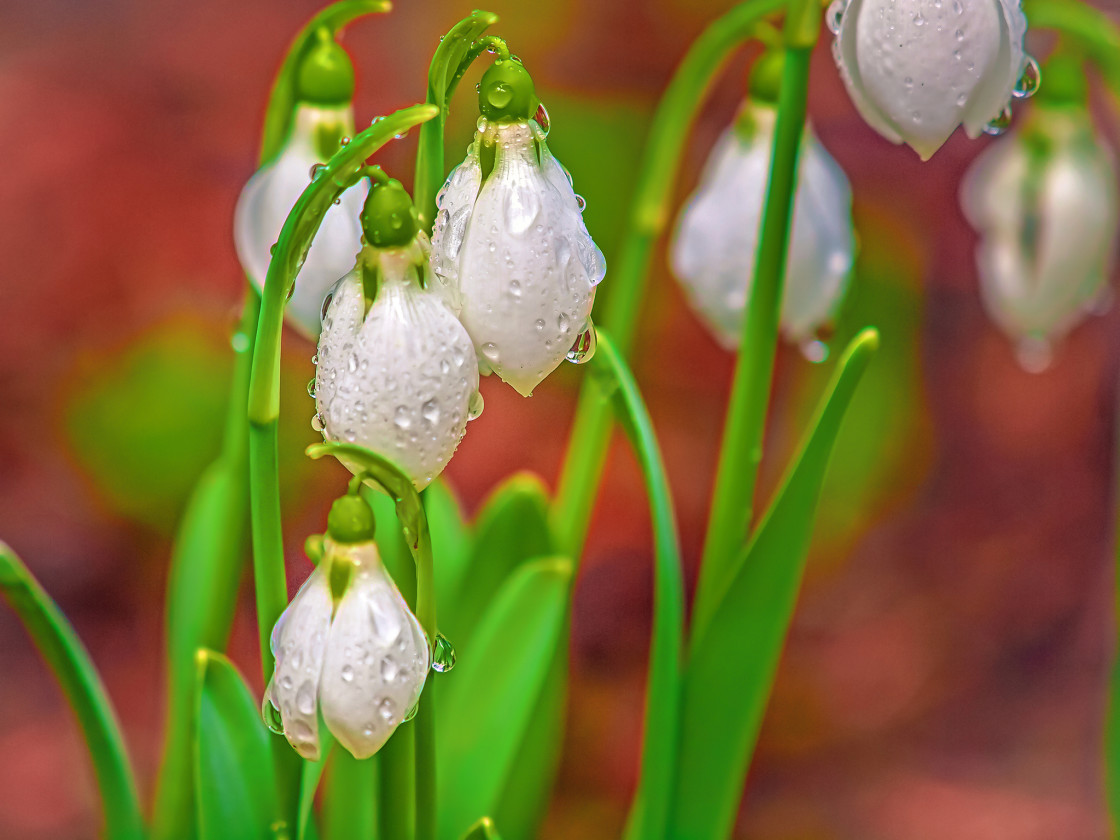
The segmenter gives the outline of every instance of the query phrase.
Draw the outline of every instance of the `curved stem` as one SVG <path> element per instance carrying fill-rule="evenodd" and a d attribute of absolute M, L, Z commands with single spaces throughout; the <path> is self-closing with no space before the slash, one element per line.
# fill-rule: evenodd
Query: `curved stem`
<path fill-rule="evenodd" d="M 106 836 L 115 840 L 142 840 L 144 832 L 135 780 L 119 725 L 103 684 L 85 648 L 64 615 L 12 550 L 0 541 L 0 591 L 12 607 L 60 685 L 77 719 L 90 754 L 103 808 Z"/>
<path fill-rule="evenodd" d="M 778 333 L 779 315 L 789 243 L 789 234 L 799 153 L 806 115 L 810 57 L 819 21 L 816 3 L 794 0 L 784 30 L 790 41 L 784 65 L 767 192 L 753 283 L 750 288 L 721 447 L 706 539 L 693 611 L 693 623 L 703 623 L 719 600 L 718 589 L 743 546 L 751 522 L 755 485 L 763 448 L 763 440 Z M 813 28 L 804 22 L 812 16 Z"/>
<path fill-rule="evenodd" d="M 1070 38 L 1083 47 L 1097 66 L 1114 97 L 1120 98 L 1120 26 L 1105 13 L 1077 0 L 1024 0 L 1023 7 L 1032 29 L 1053 29 Z"/>
<path fill-rule="evenodd" d="M 639 172 L 639 180 L 619 260 L 602 291 L 606 294 L 602 319 L 596 319 L 610 330 L 621 357 L 627 358 L 633 342 L 653 245 L 668 223 L 671 199 L 689 130 L 711 84 L 733 50 L 751 38 L 756 26 L 766 17 L 783 8 L 787 0 L 747 0 L 711 24 L 694 42 L 676 71 L 657 108 Z M 584 381 L 551 515 L 552 526 L 562 553 L 579 560 L 603 467 L 611 426 L 611 412 L 597 383 L 589 377 Z"/>

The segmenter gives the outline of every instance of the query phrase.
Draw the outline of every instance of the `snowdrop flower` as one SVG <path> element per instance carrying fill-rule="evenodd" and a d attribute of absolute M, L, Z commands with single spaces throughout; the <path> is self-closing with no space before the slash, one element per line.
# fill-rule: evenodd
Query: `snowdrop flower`
<path fill-rule="evenodd" d="M 369 244 L 360 254 L 357 266 L 337 283 L 324 307 L 323 332 L 319 339 L 314 390 L 317 412 L 314 423 L 326 439 L 354 442 L 390 458 L 410 475 L 420 490 L 444 469 L 464 434 L 467 421 L 481 412 L 481 396 L 477 393 L 479 373 L 471 339 L 450 308 L 430 271 L 428 237 L 419 232 L 414 207 L 398 181 L 386 181 L 372 187 L 361 217 Z"/>
<path fill-rule="evenodd" d="M 282 730 L 291 745 L 304 759 L 315 760 L 320 756 L 319 715 L 341 745 L 359 759 L 375 754 L 416 706 L 426 680 L 431 656 L 427 637 L 382 564 L 373 536 L 373 517 L 368 505 L 358 496 L 344 496 L 332 505 L 322 558 L 275 625 L 269 645 L 277 663 L 262 704 L 262 712 L 271 729 Z"/>
<path fill-rule="evenodd" d="M 1115 168 L 1112 156 L 1095 135 L 1088 112 L 1080 107 L 1039 107 L 1028 127 L 994 144 L 975 161 L 962 186 L 962 205 L 969 222 L 981 233 L 977 257 L 983 303 L 993 319 L 1019 346 L 1020 360 L 1027 369 L 1039 370 L 1048 366 L 1051 342 L 1067 333 L 1096 302 L 1106 286 L 1114 255 L 1118 218 Z"/>
<path fill-rule="evenodd" d="M 753 274 L 771 156 L 777 109 L 770 104 L 749 98 L 735 126 L 729 128 L 717 142 L 696 189 L 681 214 L 670 250 L 671 265 L 695 310 L 725 348 L 737 347 Z M 809 130 L 802 150 L 791 232 L 787 275 L 781 307 L 781 328 L 787 339 L 802 345 L 809 353 L 820 348 L 813 343 L 815 332 L 833 316 L 846 291 L 853 261 L 854 241 L 851 214 L 851 189 L 842 170 Z"/>
<path fill-rule="evenodd" d="M 291 133 L 278 155 L 251 178 L 240 195 L 235 212 L 234 235 L 237 252 L 246 274 L 258 288 L 263 288 L 273 248 L 287 215 L 310 181 L 313 167 L 329 158 L 338 149 L 340 140 L 354 134 L 354 120 L 351 102 L 354 86 L 353 71 L 345 51 L 324 32 L 320 42 L 310 50 L 297 76 L 297 104 Z M 353 266 L 362 233 L 358 220 L 368 185 L 364 180 L 344 193 L 339 205 L 329 208 L 296 281 L 293 296 L 285 309 L 290 323 L 302 334 L 313 338 L 319 334 L 321 304 L 329 288 Z"/>
<path fill-rule="evenodd" d="M 579 362 L 587 358 L 586 344 L 593 333 L 589 319 L 596 286 L 606 273 L 605 259 L 589 234 L 581 216 L 583 201 L 575 194 L 566 171 L 549 152 L 545 132 L 534 118 L 539 106 L 530 77 L 517 60 L 499 58 L 484 75 L 480 87 L 480 121 L 466 158 L 451 174 L 436 200 L 439 207 L 432 242 L 433 271 L 458 295 L 460 317 L 474 343 L 483 373 L 494 372 L 525 397 L 570 353 Z"/>
<path fill-rule="evenodd" d="M 886 139 L 909 145 L 926 161 L 962 123 L 968 136 L 976 139 L 990 122 L 1010 119 L 1004 114 L 1028 63 L 1022 47 L 1027 25 L 1019 0 L 835 0 L 829 11 L 830 26 L 836 34 L 833 52 L 851 98 L 865 121 Z M 1038 79 L 1026 77 L 1017 95 L 1028 95 Z"/>

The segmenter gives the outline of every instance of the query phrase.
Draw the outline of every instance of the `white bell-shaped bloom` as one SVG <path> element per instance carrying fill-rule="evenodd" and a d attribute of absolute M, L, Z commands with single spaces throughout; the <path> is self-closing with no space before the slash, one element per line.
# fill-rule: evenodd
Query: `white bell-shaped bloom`
<path fill-rule="evenodd" d="M 896 143 L 908 143 L 925 161 L 941 146 L 959 124 L 972 139 L 980 135 L 986 125 L 1004 113 L 1026 64 L 1023 45 L 1027 24 L 1018 0 L 835 0 L 830 23 L 837 35 L 833 53 L 853 101 L 866 122 L 884 137 Z"/>
<path fill-rule="evenodd" d="M 1048 357 L 1047 345 L 1076 325 L 1106 287 L 1114 256 L 1118 219 L 1117 174 L 1111 154 L 1094 133 L 1089 115 L 1079 108 L 1039 108 L 1027 132 L 1016 133 L 997 142 L 978 157 L 963 181 L 961 196 L 965 215 L 980 234 L 977 258 L 982 298 L 990 315 L 1008 335 L 1019 343 L 1021 359 L 1026 367 L 1044 367 Z"/>
<path fill-rule="evenodd" d="M 336 284 L 329 301 L 318 346 L 315 391 L 317 410 L 316 421 L 326 439 L 357 443 L 392 460 L 410 475 L 418 489 L 426 487 L 447 464 L 463 436 L 468 419 L 477 412 L 478 369 L 471 338 L 446 303 L 430 273 L 426 239 L 422 233 L 409 246 L 397 248 L 364 248 L 357 267 Z M 376 275 L 376 298 L 367 304 L 362 277 L 371 273 Z"/>
<path fill-rule="evenodd" d="M 319 714 L 334 737 L 357 758 L 366 758 L 378 750 L 417 704 L 430 666 L 430 651 L 427 637 L 382 564 L 374 542 L 343 544 L 325 539 L 323 559 L 297 593 L 273 629 L 270 647 L 277 663 L 263 701 L 278 710 L 286 738 L 301 756 L 312 761 L 320 756 Z M 331 588 L 332 577 L 349 579 L 337 603 Z"/>
<path fill-rule="evenodd" d="M 731 350 L 739 343 L 746 302 L 753 279 L 777 113 L 772 105 L 749 101 L 740 125 L 727 130 L 715 146 L 696 189 L 681 214 L 670 251 L 671 267 L 684 288 L 691 304 L 722 344 Z M 852 268 L 854 247 L 850 185 L 842 170 L 809 130 L 806 134 L 800 161 L 781 314 L 781 329 L 788 340 L 801 344 L 812 341 L 817 330 L 831 319 L 842 300 Z"/>
<path fill-rule="evenodd" d="M 255 174 L 242 190 L 235 212 L 234 235 L 237 252 L 245 272 L 259 289 L 264 284 L 273 246 L 292 207 L 310 182 L 312 167 L 329 157 L 319 148 L 353 134 L 353 115 L 351 105 L 325 107 L 303 103 L 297 107 L 291 134 L 278 156 Z M 285 308 L 289 322 L 306 336 L 313 338 L 319 334 L 322 303 L 326 294 L 339 278 L 350 270 L 361 247 L 361 230 L 359 216 L 368 188 L 368 182 L 364 179 L 343 194 L 339 204 L 329 208 L 297 277 L 293 295 Z"/>
<path fill-rule="evenodd" d="M 576 196 L 565 171 L 548 150 L 543 130 L 532 120 L 496 122 L 483 118 L 465 160 L 452 172 L 436 200 L 439 207 L 432 243 L 432 265 L 437 275 L 458 292 L 461 319 L 475 345 L 483 372 L 493 371 L 525 397 L 559 365 L 588 324 L 596 287 L 606 272 L 605 259 L 588 232 L 582 218 L 582 200 Z M 483 156 L 492 156 L 492 169 L 484 173 Z"/>

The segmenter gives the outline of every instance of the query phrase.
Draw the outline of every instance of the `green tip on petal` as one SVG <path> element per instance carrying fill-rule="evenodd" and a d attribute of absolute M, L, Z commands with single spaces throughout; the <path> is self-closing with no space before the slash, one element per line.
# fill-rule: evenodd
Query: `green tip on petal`
<path fill-rule="evenodd" d="M 482 115 L 497 122 L 506 122 L 532 119 L 540 104 L 531 77 L 520 61 L 511 58 L 496 60 L 484 74 L 479 86 L 479 109 Z"/>
<path fill-rule="evenodd" d="M 374 181 L 365 202 L 360 218 L 366 242 L 376 247 L 399 247 L 409 244 L 415 237 L 419 229 L 418 214 L 409 195 L 398 180 Z"/>
<path fill-rule="evenodd" d="M 319 31 L 316 41 L 303 57 L 296 78 L 296 96 L 298 100 L 312 104 L 328 106 L 336 106 L 348 103 L 354 98 L 355 76 L 353 66 L 347 53 L 333 38 L 328 30 L 324 29 Z"/>
<path fill-rule="evenodd" d="M 372 541 L 375 533 L 375 522 L 373 512 L 364 499 L 357 495 L 347 495 L 338 499 L 332 504 L 328 517 L 328 535 L 335 543 L 348 544 Z"/>

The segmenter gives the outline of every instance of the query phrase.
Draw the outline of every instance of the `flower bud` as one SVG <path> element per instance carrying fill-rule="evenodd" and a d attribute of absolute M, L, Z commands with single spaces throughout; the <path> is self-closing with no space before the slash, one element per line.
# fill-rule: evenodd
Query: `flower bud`
<path fill-rule="evenodd" d="M 748 100 L 736 126 L 727 130 L 714 147 L 696 190 L 682 211 L 670 249 L 671 265 L 695 310 L 721 343 L 730 350 L 738 346 L 744 312 L 755 269 L 759 234 L 771 159 L 776 112 L 774 106 Z M 808 128 L 800 160 L 781 313 L 781 328 L 787 339 L 802 344 L 812 341 L 817 330 L 832 318 L 846 291 L 853 261 L 854 243 L 851 215 L 851 190 L 842 170 Z"/>
<path fill-rule="evenodd" d="M 895 143 L 907 143 L 926 161 L 960 124 L 970 137 L 976 138 L 1006 110 L 1026 65 L 1023 44 L 1027 23 L 1018 0 L 836 0 L 830 8 L 830 25 L 837 36 L 832 51 L 853 102 L 866 122 L 880 134 Z"/>

